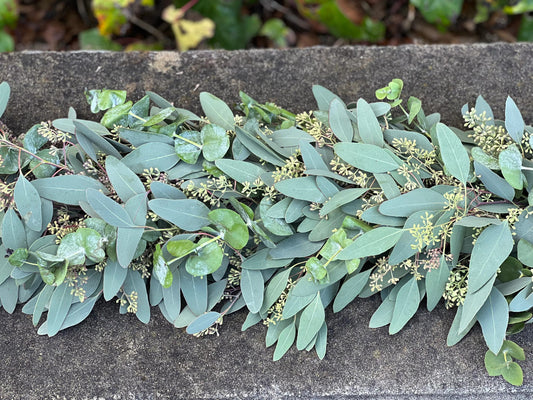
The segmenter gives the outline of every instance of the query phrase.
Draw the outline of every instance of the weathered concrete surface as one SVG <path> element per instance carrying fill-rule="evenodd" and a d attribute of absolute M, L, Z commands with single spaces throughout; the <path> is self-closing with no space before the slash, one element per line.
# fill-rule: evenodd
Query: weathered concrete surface
<path fill-rule="evenodd" d="M 157 312 L 149 325 L 144 325 L 130 315 L 120 316 L 116 303 L 99 304 L 91 316 L 83 323 L 51 338 L 37 336 L 30 319 L 19 312 L 9 315 L 2 311 L 0 315 L 0 353 L 3 361 L 0 370 L 0 398 L 28 400 L 53 399 L 112 399 L 116 400 L 189 399 L 345 399 L 372 400 L 429 399 L 436 400 L 461 399 L 520 400 L 531 399 L 533 391 L 533 336 L 530 330 L 516 339 L 525 349 L 528 359 L 521 363 L 526 375 L 526 385 L 516 389 L 500 379 L 487 376 L 483 366 L 485 347 L 480 331 L 476 329 L 455 347 L 447 348 L 445 342 L 453 313 L 440 308 L 431 313 L 421 312 L 397 335 L 389 336 L 386 329 L 372 330 L 368 328 L 369 313 L 379 305 L 377 298 L 357 301 L 341 313 L 329 315 L 329 342 L 327 356 L 321 361 L 312 353 L 291 351 L 280 361 L 272 362 L 273 348 L 265 349 L 264 342 L 265 327 L 258 325 L 245 332 L 239 332 L 245 314 L 230 315 L 226 319 L 219 337 L 194 338 L 174 328 Z"/>
<path fill-rule="evenodd" d="M 374 91 L 398 76 L 405 81 L 405 94 L 422 98 L 427 113 L 440 112 L 447 123 L 460 124 L 460 108 L 466 101 L 473 102 L 478 94 L 482 94 L 496 110 L 504 110 L 506 95 L 512 95 L 526 118 L 533 121 L 533 109 L 529 101 L 533 96 L 533 45 L 527 44 L 480 45 L 320 48 L 284 50 L 217 51 L 189 52 L 182 54 L 172 52 L 140 53 L 78 52 L 70 53 L 36 52 L 0 54 L 0 80 L 8 81 L 13 88 L 13 98 L 4 120 L 15 132 L 22 132 L 36 122 L 65 116 L 69 105 L 73 106 L 85 117 L 89 112 L 83 93 L 84 88 L 111 88 L 128 89 L 136 99 L 146 90 L 155 91 L 181 107 L 198 110 L 198 94 L 202 91 L 209 91 L 229 102 L 237 102 L 239 89 L 260 101 L 272 101 L 296 111 L 303 111 L 316 108 L 311 91 L 312 84 L 320 84 L 337 93 L 348 102 L 363 97 L 370 101 L 375 99 Z"/>
<path fill-rule="evenodd" d="M 0 399 L 99 399 L 355 399 L 368 400 L 529 399 L 533 397 L 533 332 L 529 329 L 514 339 L 524 347 L 529 358 L 521 363 L 526 376 L 525 386 L 518 388 L 507 385 L 502 378 L 487 377 L 483 364 L 485 348 L 479 328 L 453 348 L 446 348 L 446 336 L 454 314 L 441 308 L 432 313 L 422 312 L 400 333 L 391 337 L 386 329 L 372 330 L 367 328 L 370 315 L 378 306 L 378 299 L 359 300 L 340 313 L 329 315 L 329 343 L 327 356 L 322 362 L 312 353 L 292 351 L 278 363 L 271 362 L 273 350 L 264 348 L 264 327 L 258 325 L 243 333 L 239 331 L 245 315 L 241 313 L 227 317 L 220 336 L 196 339 L 172 327 L 155 309 L 152 321 L 146 327 L 131 316 L 119 316 L 116 304 L 99 304 L 87 321 L 52 338 L 38 336 L 29 318 L 18 311 L 12 316 L 0 310 Z M 36 122 L 66 115 L 68 106 L 73 105 L 83 116 L 89 113 L 82 94 L 83 88 L 128 88 L 139 98 L 144 90 L 156 91 L 182 107 L 198 108 L 197 98 L 200 91 L 209 91 L 228 101 L 236 101 L 239 89 L 262 101 L 268 100 L 296 110 L 314 109 L 311 84 L 322 84 L 349 100 L 362 96 L 372 100 L 374 90 L 395 77 L 401 77 L 406 82 L 406 93 L 420 97 L 426 104 L 426 111 L 441 111 L 446 122 L 459 123 L 459 107 L 482 93 L 501 114 L 508 93 L 516 100 L 528 122 L 532 121 L 533 45 L 477 45 L 470 46 L 375 48 L 348 48 L 275 51 L 225 52 L 121 54 L 99 53 L 28 53 L 0 55 L 0 80 L 10 81 L 14 97 L 3 119 L 17 132 L 22 132 Z"/>

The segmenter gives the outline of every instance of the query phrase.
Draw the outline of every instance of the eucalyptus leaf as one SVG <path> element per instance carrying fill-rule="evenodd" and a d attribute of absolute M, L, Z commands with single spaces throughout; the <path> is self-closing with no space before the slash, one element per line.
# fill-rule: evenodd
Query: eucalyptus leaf
<path fill-rule="evenodd" d="M 106 171 L 110 181 L 118 195 L 123 202 L 127 202 L 132 197 L 138 194 L 144 194 L 145 190 L 144 186 L 138 176 L 125 165 L 124 163 L 112 156 L 108 156 L 106 159 L 105 164 Z"/>
<path fill-rule="evenodd" d="M 511 145 L 499 153 L 499 157 L 498 159 L 501 171 L 506 181 L 514 188 L 520 190 L 523 188 L 523 178 L 521 170 L 522 166 L 522 156 L 519 150 L 516 145 Z"/>
<path fill-rule="evenodd" d="M 207 279 L 204 277 L 194 276 L 187 272 L 186 268 L 180 268 L 178 269 L 180 276 L 181 290 L 185 300 L 192 313 L 197 316 L 201 315 L 207 311 L 208 299 Z"/>
<path fill-rule="evenodd" d="M 32 184 L 42 198 L 63 204 L 72 205 L 79 205 L 80 201 L 87 201 L 86 192 L 89 189 L 100 191 L 107 193 L 106 189 L 99 181 L 89 177 L 81 175 L 62 175 L 53 177 L 34 180 Z"/>
<path fill-rule="evenodd" d="M 413 317 L 417 310 L 421 299 L 418 283 L 414 275 L 398 292 L 389 328 L 389 334 L 394 334 L 400 331 L 412 317 Z"/>
<path fill-rule="evenodd" d="M 55 289 L 50 299 L 49 309 L 46 322 L 47 326 L 47 334 L 51 337 L 58 333 L 70 309 L 74 297 L 71 293 L 71 288 L 67 283 L 63 283 Z"/>
<path fill-rule="evenodd" d="M 277 190 L 286 196 L 297 199 L 320 203 L 324 202 L 326 198 L 323 193 L 319 190 L 314 177 L 309 176 L 303 177 L 289 179 L 278 182 L 274 185 Z"/>
<path fill-rule="evenodd" d="M 201 315 L 189 324 L 186 330 L 187 334 L 196 334 L 207 329 L 213 325 L 221 316 L 221 314 L 217 312 L 212 311 Z"/>
<path fill-rule="evenodd" d="M 514 247 L 514 243 L 510 229 L 507 223 L 505 222 L 498 225 L 491 225 L 483 230 L 477 239 L 472 252 L 468 277 L 468 286 L 469 292 L 475 292 L 486 284 L 510 254 Z"/>
<path fill-rule="evenodd" d="M 240 283 L 243 297 L 250 312 L 254 313 L 258 313 L 261 309 L 264 297 L 264 283 L 261 271 L 257 270 L 246 269 L 244 268 L 241 273 L 241 278 Z"/>
<path fill-rule="evenodd" d="M 508 304 L 504 296 L 496 288 L 492 288 L 492 290 L 483 306 L 476 315 L 476 317 L 481 326 L 486 343 L 490 350 L 495 354 L 499 352 L 505 338 L 509 317 L 509 309 Z"/>
<path fill-rule="evenodd" d="M 331 102 L 329 106 L 329 119 L 330 127 L 333 133 L 340 141 L 347 142 L 351 142 L 353 137 L 354 132 L 351 121 L 345 106 L 343 102 L 336 98 L 334 98 Z"/>
<path fill-rule="evenodd" d="M 182 199 L 178 200 L 162 199 L 155 199 L 148 202 L 150 209 L 163 219 L 164 219 L 174 224 L 180 228 L 189 231 L 195 231 L 210 224 L 208 217 L 209 212 L 209 208 L 199 201 L 194 199 Z"/>
<path fill-rule="evenodd" d="M 390 227 L 379 227 L 367 232 L 353 241 L 353 242 L 338 254 L 337 259 L 342 260 L 347 260 L 371 256 L 378 255 L 393 247 L 400 238 L 401 234 L 403 233 L 402 229 Z"/>
<path fill-rule="evenodd" d="M 396 170 L 400 167 L 396 159 L 391 156 L 391 154 L 384 149 L 373 144 L 357 143 L 344 143 L 337 143 L 334 147 L 336 155 L 349 164 L 355 167 L 371 173 L 383 173 Z"/>
<path fill-rule="evenodd" d="M 220 126 L 226 130 L 233 130 L 234 124 L 234 118 L 233 113 L 229 107 L 222 100 L 215 96 L 209 93 L 205 92 L 200 92 L 200 100 L 201 106 L 204 112 L 207 117 L 211 122 Z"/>
<path fill-rule="evenodd" d="M 203 126 L 201 133 L 201 138 L 203 146 L 202 149 L 202 154 L 207 161 L 214 161 L 222 158 L 228 150 L 230 146 L 230 140 L 225 129 L 215 125 L 211 124 Z"/>
<path fill-rule="evenodd" d="M 320 329 L 325 319 L 325 314 L 323 305 L 320 297 L 320 293 L 317 293 L 314 299 L 304 310 L 301 315 L 298 327 L 298 333 L 296 342 L 298 351 L 299 350 L 306 348 L 309 343 L 313 339 Z"/>
<path fill-rule="evenodd" d="M 505 126 L 509 134 L 513 139 L 516 143 L 520 144 L 522 139 L 525 128 L 525 124 L 521 114 L 516 104 L 512 98 L 508 96 L 506 100 L 505 109 Z"/>
<path fill-rule="evenodd" d="M 104 299 L 108 301 L 117 295 L 125 280 L 128 270 L 124 268 L 116 261 L 108 260 L 105 267 L 104 271 L 103 282 L 103 289 Z"/>
<path fill-rule="evenodd" d="M 439 122 L 436 127 L 436 133 L 440 148 L 440 153 L 447 171 L 453 176 L 458 179 L 461 183 L 466 184 L 470 171 L 470 160 L 468 154 L 461 141 L 453 131 L 445 125 Z"/>
<path fill-rule="evenodd" d="M 363 99 L 359 99 L 357 102 L 357 122 L 359 134 L 363 142 L 370 145 L 374 145 L 382 148 L 384 144 L 384 140 L 382 131 L 378 121 L 370 105 Z M 383 173 L 387 171 L 379 171 Z M 373 170 L 368 172 L 374 172 Z"/>
<path fill-rule="evenodd" d="M 275 361 L 279 360 L 290 348 L 293 344 L 296 337 L 296 332 L 295 323 L 294 321 L 291 323 L 282 330 L 277 341 L 276 350 L 275 348 L 273 359 Z"/>
<path fill-rule="evenodd" d="M 379 208 L 379 212 L 388 216 L 403 217 L 407 217 L 415 212 L 425 210 L 425 211 L 440 210 L 446 206 L 447 202 L 443 195 L 433 190 L 423 188 L 419 188 L 408 192 L 398 197 L 386 201 L 380 204 Z"/>

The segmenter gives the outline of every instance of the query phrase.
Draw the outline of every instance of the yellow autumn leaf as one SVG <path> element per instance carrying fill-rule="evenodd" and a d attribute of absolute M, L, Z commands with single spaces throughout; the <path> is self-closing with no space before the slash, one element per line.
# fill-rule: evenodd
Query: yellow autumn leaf
<path fill-rule="evenodd" d="M 183 51 L 197 47 L 203 39 L 211 38 L 214 35 L 215 25 L 213 21 L 207 18 L 204 18 L 198 21 L 191 21 L 182 18 L 184 14 L 181 9 L 178 9 L 171 5 L 164 10 L 162 14 L 162 18 L 171 25 L 175 38 L 178 50 Z"/>

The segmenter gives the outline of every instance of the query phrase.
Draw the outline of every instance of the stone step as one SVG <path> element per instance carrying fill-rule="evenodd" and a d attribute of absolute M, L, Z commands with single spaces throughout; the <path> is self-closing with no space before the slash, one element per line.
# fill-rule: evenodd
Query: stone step
<path fill-rule="evenodd" d="M 118 304 L 100 302 L 86 321 L 51 338 L 38 336 L 29 318 L 17 309 L 12 316 L 0 310 L 0 352 L 3 361 L 0 371 L 0 399 L 150 400 L 155 399 L 353 399 L 368 400 L 529 399 L 533 397 L 533 334 L 530 329 L 513 338 L 526 352 L 527 360 L 521 363 L 525 376 L 525 385 L 517 388 L 485 373 L 483 359 L 486 348 L 479 328 L 475 328 L 462 342 L 451 348 L 446 347 L 446 338 L 454 313 L 441 307 L 431 313 L 421 310 L 400 333 L 390 337 L 386 329 L 368 329 L 368 323 L 379 299 L 358 299 L 337 315 L 328 311 L 328 352 L 321 362 L 315 354 L 292 350 L 278 362 L 272 362 L 273 349 L 264 346 L 265 326 L 257 325 L 244 332 L 239 331 L 246 314 L 240 313 L 226 317 L 219 336 L 195 338 L 173 327 L 154 308 L 151 323 L 144 325 L 131 315 L 118 315 Z M 89 117 L 83 94 L 83 88 L 126 88 L 138 99 L 144 90 L 155 91 L 181 107 L 198 110 L 198 92 L 209 91 L 229 102 L 238 102 L 238 91 L 242 90 L 260 101 L 273 101 L 292 110 L 300 111 L 315 108 L 310 86 L 316 83 L 327 87 L 348 101 L 363 97 L 373 101 L 375 90 L 397 77 L 405 81 L 405 94 L 422 98 L 426 112 L 441 111 L 444 122 L 460 125 L 460 107 L 481 93 L 502 117 L 506 96 L 511 95 L 521 109 L 527 123 L 533 121 L 533 109 L 530 105 L 533 88 L 532 44 L 497 45 L 315 48 L 283 51 L 261 50 L 226 52 L 209 51 L 184 53 L 111 53 L 103 52 L 41 53 L 37 52 L 0 54 L 0 81 L 7 80 L 12 88 L 12 100 L 3 119 L 15 132 L 20 133 L 39 121 L 65 116 L 70 105 L 74 106 L 82 117 Z"/>

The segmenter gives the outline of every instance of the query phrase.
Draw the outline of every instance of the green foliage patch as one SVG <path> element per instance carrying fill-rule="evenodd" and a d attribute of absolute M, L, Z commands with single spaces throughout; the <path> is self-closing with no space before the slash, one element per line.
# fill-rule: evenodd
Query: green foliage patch
<path fill-rule="evenodd" d="M 458 342 L 479 322 L 488 348 L 484 363 L 490 375 L 500 375 L 515 386 L 523 382 L 523 372 L 515 360 L 524 360 L 524 350 L 507 338 L 532 322 L 533 295 L 532 140 L 533 128 L 526 125 L 515 102 L 507 99 L 504 120 L 495 120 L 490 106 L 479 96 L 473 108 L 463 107 L 466 131 L 444 125 L 439 114 L 426 114 L 419 99 L 411 97 L 403 108 L 402 81 L 397 78 L 375 93 L 380 102 L 370 103 L 362 99 L 348 105 L 320 85 L 313 87 L 319 110 L 296 115 L 271 103 L 261 104 L 241 92 L 242 103 L 233 111 L 220 99 L 206 92 L 199 95 L 205 118 L 179 108 L 152 92 L 136 102 L 128 101 L 125 91 L 92 89 L 85 94 L 92 111 L 100 115 L 100 122 L 78 119 L 72 108 L 66 118 L 36 125 L 21 137 L 15 137 L 4 125 L 0 125 L 0 225 L 0 303 L 10 313 L 19 302 L 41 334 L 51 336 L 86 319 L 101 296 L 107 301 L 117 299 L 120 313 L 134 313 L 143 324 L 149 321 L 152 307 L 157 306 L 169 322 L 193 335 L 217 333 L 227 315 L 244 308 L 249 312 L 242 330 L 261 322 L 267 327 L 266 346 L 274 346 L 273 359 L 279 359 L 294 345 L 299 350 L 315 350 L 320 359 L 326 356 L 327 330 L 326 307 L 338 313 L 358 297 L 381 296 L 382 303 L 369 319 L 370 328 L 388 326 L 390 335 L 401 331 L 424 303 L 430 312 L 441 302 L 457 311 L 447 339 L 450 346 Z M 0 117 L 6 108 L 11 90 L 6 82 L 0 85 Z"/>

